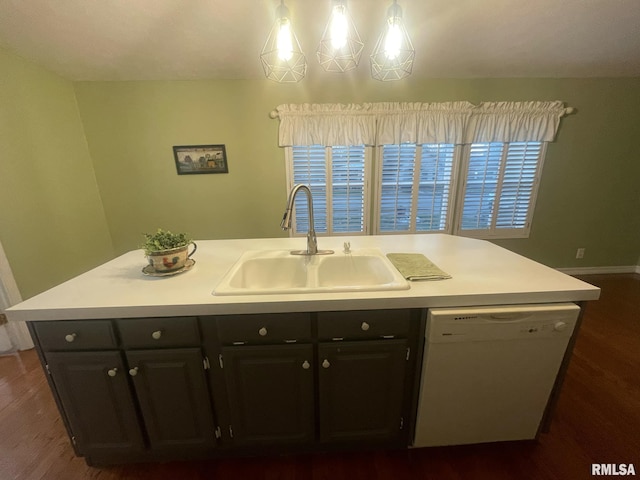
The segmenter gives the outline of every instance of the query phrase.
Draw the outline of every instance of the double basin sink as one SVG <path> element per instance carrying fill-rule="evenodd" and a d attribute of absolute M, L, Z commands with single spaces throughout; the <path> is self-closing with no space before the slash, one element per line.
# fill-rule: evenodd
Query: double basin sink
<path fill-rule="evenodd" d="M 337 292 L 402 290 L 409 289 L 409 284 L 406 280 L 381 251 L 377 249 L 360 249 L 345 253 L 338 252 L 330 255 L 293 255 L 287 250 L 256 251 L 246 251 L 223 278 L 213 293 L 217 295 L 233 295 Z"/>

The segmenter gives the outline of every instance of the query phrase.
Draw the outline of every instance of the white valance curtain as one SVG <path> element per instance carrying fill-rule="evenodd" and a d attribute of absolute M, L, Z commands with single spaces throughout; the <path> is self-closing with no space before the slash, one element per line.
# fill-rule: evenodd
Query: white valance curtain
<path fill-rule="evenodd" d="M 280 119 L 279 146 L 306 145 L 377 145 L 411 143 L 421 144 L 438 143 L 456 144 L 486 142 L 553 141 L 562 116 L 572 111 L 559 101 L 546 102 L 487 102 L 475 105 L 468 102 L 412 103 L 321 104 L 279 105 L 271 115 Z"/>
<path fill-rule="evenodd" d="M 475 108 L 466 129 L 465 143 L 502 142 L 516 142 L 533 141 L 546 142 L 553 141 L 559 126 L 560 118 L 574 109 L 565 108 L 563 102 L 555 101 L 551 102 L 504 102 L 482 103 Z"/>
<path fill-rule="evenodd" d="M 306 145 L 375 145 L 376 131 L 376 118 L 367 105 L 347 104 L 303 104 L 299 105 L 291 104 L 278 106 L 275 115 L 280 118 L 279 139 L 279 146 Z"/>

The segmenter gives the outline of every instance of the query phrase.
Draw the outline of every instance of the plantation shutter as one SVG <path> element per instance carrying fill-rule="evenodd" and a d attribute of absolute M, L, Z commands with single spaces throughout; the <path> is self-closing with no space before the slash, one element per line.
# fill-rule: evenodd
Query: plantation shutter
<path fill-rule="evenodd" d="M 496 218 L 496 229 L 525 228 L 530 219 L 531 209 L 538 182 L 538 171 L 540 170 L 543 144 L 536 142 L 509 143 L 507 154 L 499 205 Z"/>
<path fill-rule="evenodd" d="M 380 176 L 379 222 L 378 229 L 381 233 L 388 232 L 406 232 L 410 231 L 413 206 L 413 191 L 416 144 L 411 144 L 385 145 L 382 149 L 382 162 Z"/>
<path fill-rule="evenodd" d="M 331 148 L 332 197 L 331 201 L 332 209 L 332 233 L 345 233 L 362 232 L 366 231 L 365 204 L 365 145 L 357 146 L 335 146 Z"/>
<path fill-rule="evenodd" d="M 413 144 L 402 144 L 400 145 L 385 145 L 382 149 L 382 162 L 380 172 L 380 187 L 378 231 L 382 233 L 387 232 L 431 232 L 448 230 L 450 198 L 451 194 L 454 154 L 455 150 L 453 144 L 433 144 L 417 146 Z"/>
<path fill-rule="evenodd" d="M 308 185 L 313 195 L 315 228 L 317 233 L 326 233 L 328 228 L 327 221 L 327 185 L 326 150 L 324 146 L 315 145 L 311 146 L 292 146 L 292 173 L 293 185 L 302 184 Z M 302 193 L 297 195 L 295 203 L 295 215 L 293 221 L 293 233 L 307 233 L 309 226 L 309 220 L 306 196 Z"/>
<path fill-rule="evenodd" d="M 309 186 L 313 196 L 315 228 L 317 234 L 352 233 L 362 233 L 367 231 L 367 207 L 366 192 L 367 188 L 366 175 L 367 168 L 365 145 L 327 147 L 316 145 L 312 146 L 292 146 L 291 179 L 290 189 L 296 184 L 304 184 Z M 306 195 L 297 195 L 295 205 L 294 226 L 293 230 L 295 234 L 307 234 L 309 222 Z"/>
<path fill-rule="evenodd" d="M 449 230 L 449 214 L 450 200 L 452 193 L 452 180 L 454 156 L 454 144 L 438 144 L 434 145 L 423 145 L 420 162 L 420 174 L 416 220 L 416 232 L 443 232 Z"/>
<path fill-rule="evenodd" d="M 462 216 L 459 223 L 459 234 L 487 237 L 497 236 L 504 237 L 527 236 L 539 180 L 545 144 L 541 142 L 513 142 L 511 143 L 474 143 L 469 148 L 469 153 L 463 199 Z"/>

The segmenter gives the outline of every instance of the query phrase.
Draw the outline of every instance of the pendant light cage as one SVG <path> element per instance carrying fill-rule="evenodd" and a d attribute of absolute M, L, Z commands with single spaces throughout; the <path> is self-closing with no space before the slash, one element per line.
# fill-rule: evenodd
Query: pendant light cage
<path fill-rule="evenodd" d="M 316 53 L 318 61 L 324 70 L 330 72 L 343 72 L 354 69 L 358 66 L 364 45 L 347 8 L 345 0 L 333 0 L 332 12 L 330 16 L 321 39 Z"/>
<path fill-rule="evenodd" d="M 276 10 L 276 19 L 262 50 L 260 56 L 265 76 L 269 79 L 282 83 L 293 83 L 298 82 L 305 76 L 307 67 L 306 59 L 291 25 L 289 11 L 282 1 Z"/>
<path fill-rule="evenodd" d="M 387 21 L 370 57 L 371 67 L 371 74 L 374 79 L 382 81 L 392 81 L 404 78 L 411 74 L 415 57 L 415 50 L 405 27 L 402 17 L 402 9 L 395 1 L 389 8 L 387 14 Z"/>

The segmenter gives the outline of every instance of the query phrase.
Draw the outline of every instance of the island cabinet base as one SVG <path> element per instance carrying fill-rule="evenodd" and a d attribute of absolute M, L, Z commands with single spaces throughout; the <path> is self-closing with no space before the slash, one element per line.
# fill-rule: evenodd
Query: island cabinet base
<path fill-rule="evenodd" d="M 414 423 L 426 311 L 421 308 L 324 312 L 86 320 L 40 321 L 27 323 L 75 451 L 91 465 L 211 458 L 229 456 L 379 448 L 407 448 Z"/>

